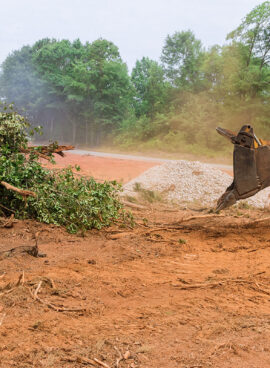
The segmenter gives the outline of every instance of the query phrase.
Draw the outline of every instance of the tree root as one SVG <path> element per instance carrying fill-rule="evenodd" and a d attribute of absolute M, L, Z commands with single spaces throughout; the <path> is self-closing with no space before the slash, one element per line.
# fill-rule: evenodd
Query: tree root
<path fill-rule="evenodd" d="M 28 289 L 30 294 L 33 299 L 55 311 L 60 312 L 86 312 L 86 309 L 84 308 L 67 308 L 58 306 L 46 301 L 45 301 L 39 297 L 37 295 L 41 287 L 42 283 L 42 281 L 41 280 L 33 294 L 32 290 L 30 288 L 26 288 Z"/>

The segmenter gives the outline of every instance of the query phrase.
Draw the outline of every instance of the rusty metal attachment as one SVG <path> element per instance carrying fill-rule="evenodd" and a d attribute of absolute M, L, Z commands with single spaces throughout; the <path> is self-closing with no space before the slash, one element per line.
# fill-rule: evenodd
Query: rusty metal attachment
<path fill-rule="evenodd" d="M 234 178 L 232 184 L 228 187 L 223 195 L 219 199 L 217 203 L 216 212 L 224 209 L 236 203 L 240 199 L 244 199 L 250 197 L 270 185 L 270 142 L 261 140 L 254 134 L 253 129 L 250 125 L 244 125 L 237 134 L 228 130 L 217 127 L 217 132 L 228 139 L 234 144 L 233 163 Z"/>

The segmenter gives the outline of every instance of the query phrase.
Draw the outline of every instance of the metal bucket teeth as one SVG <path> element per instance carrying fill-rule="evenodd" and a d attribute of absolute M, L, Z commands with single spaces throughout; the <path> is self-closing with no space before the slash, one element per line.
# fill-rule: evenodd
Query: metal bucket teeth
<path fill-rule="evenodd" d="M 222 127 L 217 127 L 216 130 L 219 134 L 228 139 L 232 142 L 233 142 L 233 141 L 236 137 L 237 135 L 233 132 L 227 129 L 221 128 Z"/>
<path fill-rule="evenodd" d="M 234 190 L 232 190 L 227 192 L 226 192 L 219 198 L 215 212 L 219 212 L 219 211 L 231 206 L 236 203 L 237 200 L 235 195 Z"/>

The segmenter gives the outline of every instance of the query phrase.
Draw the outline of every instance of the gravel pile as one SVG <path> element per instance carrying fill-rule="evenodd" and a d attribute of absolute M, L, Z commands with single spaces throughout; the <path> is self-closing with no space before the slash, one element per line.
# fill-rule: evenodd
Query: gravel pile
<path fill-rule="evenodd" d="M 232 182 L 232 177 L 228 174 L 220 170 L 203 163 L 180 160 L 181 161 L 170 162 L 157 166 L 151 168 L 125 185 L 123 194 L 135 197 L 139 194 L 134 189 L 135 183 L 139 183 L 142 188 L 162 193 L 166 199 L 175 203 L 183 205 L 193 203 L 200 204 L 203 206 L 211 207 L 215 206 L 217 200 L 225 190 Z M 243 201 L 254 207 L 263 208 L 269 205 L 270 187 L 250 198 Z"/>

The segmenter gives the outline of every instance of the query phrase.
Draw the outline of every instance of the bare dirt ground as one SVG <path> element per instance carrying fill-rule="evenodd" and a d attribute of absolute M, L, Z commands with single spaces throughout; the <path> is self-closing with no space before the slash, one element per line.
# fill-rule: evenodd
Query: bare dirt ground
<path fill-rule="evenodd" d="M 136 177 L 146 170 L 160 163 L 157 162 L 149 162 L 112 158 L 96 157 L 89 154 L 80 155 L 67 152 L 64 157 L 62 157 L 55 155 L 56 166 L 59 168 L 66 168 L 64 167 L 79 165 L 81 169 L 79 173 L 85 176 L 92 176 L 99 180 L 116 180 L 122 183 L 125 183 Z M 44 165 L 51 168 L 56 167 L 44 161 Z"/>
<path fill-rule="evenodd" d="M 32 367 L 75 368 L 84 367 L 161 368 L 225 368 L 230 367 L 249 368 L 270 367 L 270 274 L 269 253 L 270 245 L 269 212 L 245 210 L 225 212 L 221 215 L 181 210 L 160 203 L 134 212 L 135 228 L 125 228 L 118 224 L 101 231 L 91 230 L 83 237 L 67 234 L 63 229 L 28 221 L 17 221 L 12 228 L 0 228 L 0 251 L 20 246 L 34 245 L 33 234 L 39 232 L 38 239 L 39 251 L 46 254 L 46 258 L 36 258 L 28 254 L 15 253 L 9 258 L 0 253 L 0 367 L 28 368 Z"/>

